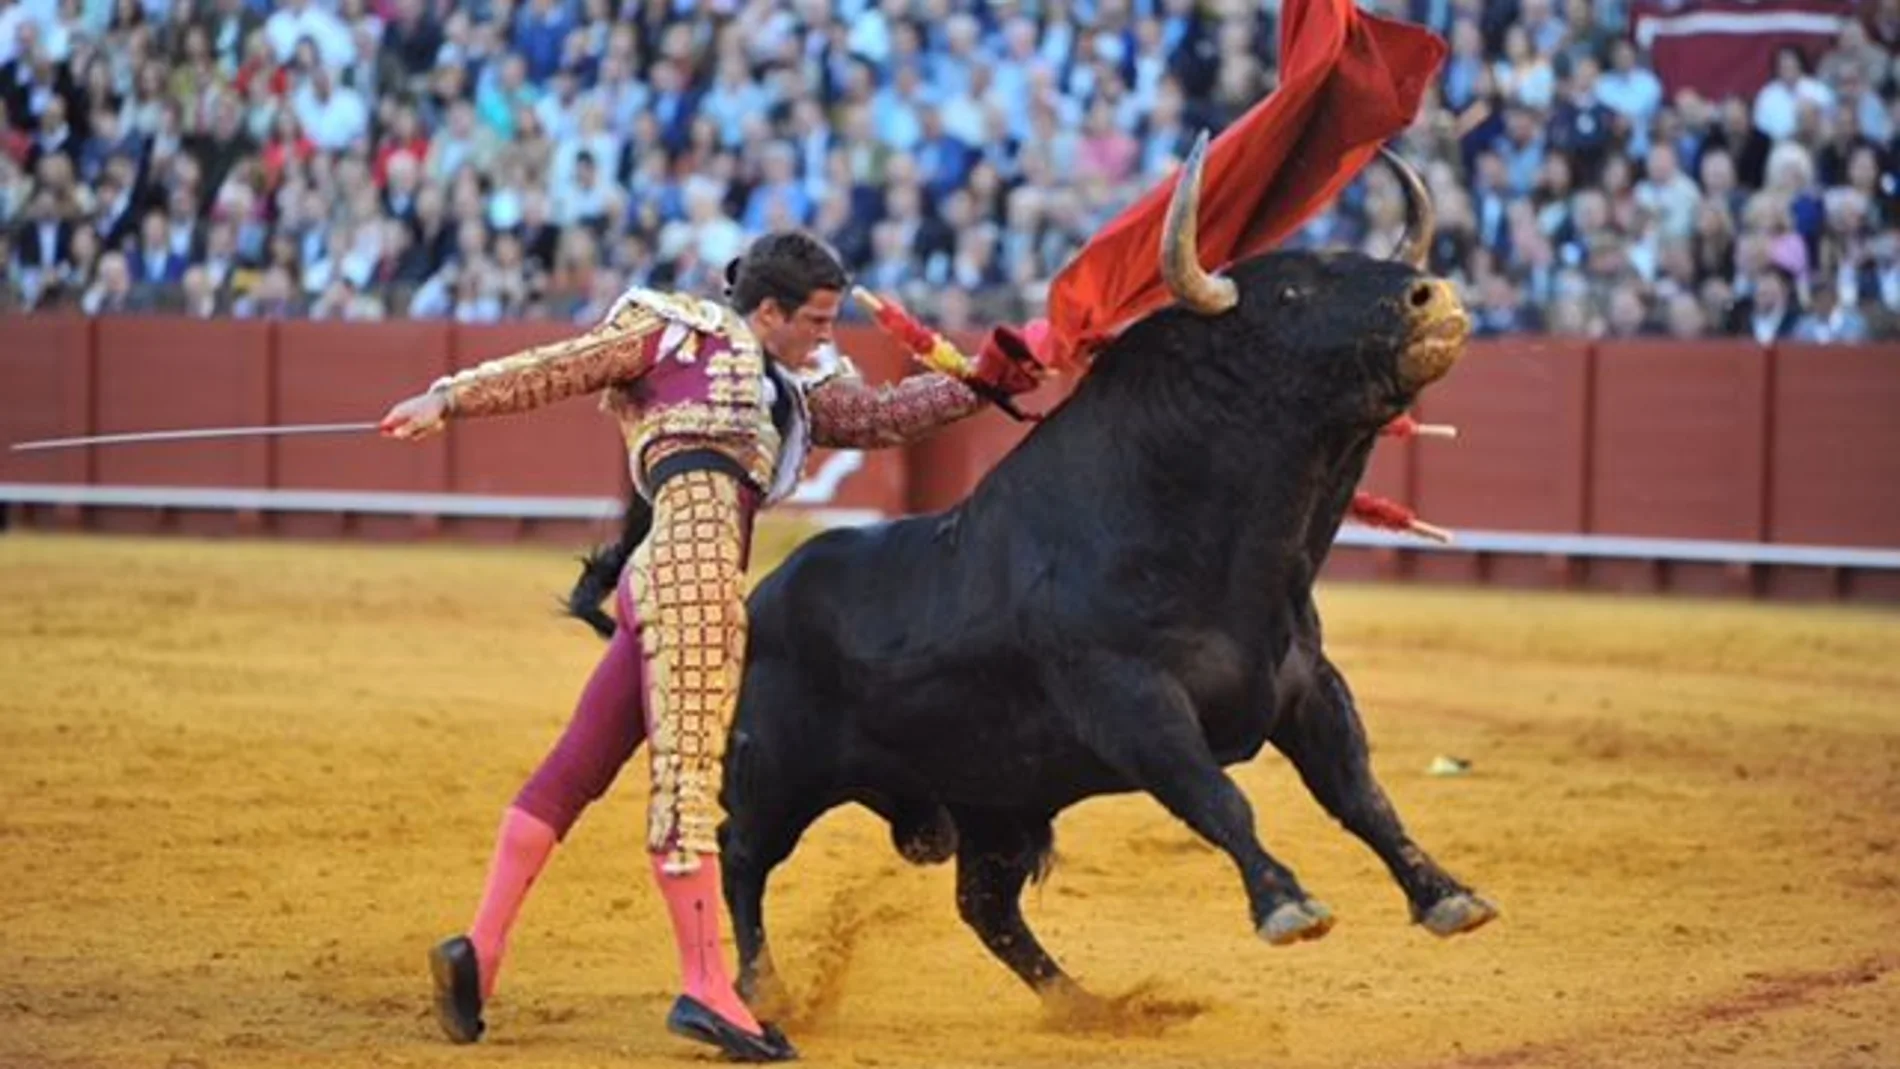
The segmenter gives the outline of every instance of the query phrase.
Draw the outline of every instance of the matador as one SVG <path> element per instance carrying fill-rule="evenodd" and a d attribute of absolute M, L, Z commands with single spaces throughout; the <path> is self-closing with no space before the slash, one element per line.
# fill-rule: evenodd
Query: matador
<path fill-rule="evenodd" d="M 479 1040 L 510 931 L 531 886 L 585 808 L 602 796 L 644 739 L 648 746 L 651 790 L 645 842 L 676 936 L 684 989 L 666 1019 L 669 1030 L 747 1061 L 789 1060 L 797 1054 L 778 1028 L 759 1022 L 733 989 L 719 945 L 725 921 L 716 836 L 723 757 L 743 671 L 747 632 L 743 585 L 755 515 L 791 494 L 812 447 L 871 448 L 899 446 L 1038 384 L 1023 337 L 998 327 L 974 359 L 965 358 L 936 335 L 921 357 L 933 368 L 880 387 L 865 384 L 846 359 L 821 372 L 806 365 L 830 341 L 849 279 L 831 251 L 802 230 L 762 236 L 728 271 L 728 304 L 636 287 L 624 294 L 594 328 L 577 337 L 489 361 L 443 379 L 391 409 L 381 426 L 390 437 L 416 439 L 461 420 L 527 411 L 579 395 L 598 393 L 624 434 L 635 491 L 652 505 L 653 525 L 620 574 L 615 596 L 621 625 L 594 670 L 562 735 L 505 810 L 473 925 L 430 953 L 437 1019 L 452 1041 Z M 892 327 L 891 305 L 871 299 L 882 323 Z"/>

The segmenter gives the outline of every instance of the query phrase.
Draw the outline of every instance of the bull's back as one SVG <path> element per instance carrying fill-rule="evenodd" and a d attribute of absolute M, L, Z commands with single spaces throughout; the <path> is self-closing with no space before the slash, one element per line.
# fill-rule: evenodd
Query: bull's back
<path fill-rule="evenodd" d="M 748 654 L 753 663 L 771 661 L 795 670 L 810 697 L 837 710 L 871 702 L 886 710 L 905 695 L 924 699 L 958 674 L 958 666 L 992 662 L 1007 641 L 993 632 L 999 615 L 980 592 L 970 589 L 971 560 L 947 553 L 941 543 L 940 517 L 923 515 L 865 527 L 829 530 L 804 543 L 758 585 L 748 602 L 752 631 Z"/>

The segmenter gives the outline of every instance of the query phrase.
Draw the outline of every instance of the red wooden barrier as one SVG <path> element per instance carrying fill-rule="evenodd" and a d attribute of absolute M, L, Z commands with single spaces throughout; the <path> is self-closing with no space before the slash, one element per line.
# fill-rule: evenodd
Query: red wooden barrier
<path fill-rule="evenodd" d="M 1422 420 L 1456 425 L 1461 436 L 1453 441 L 1415 441 L 1411 447 L 1414 491 L 1408 500 L 1425 519 L 1442 526 L 1578 532 L 1587 522 L 1587 477 L 1591 352 L 1584 343 L 1551 338 L 1527 338 L 1506 343 L 1474 344 L 1450 375 L 1424 393 L 1417 411 Z M 1494 561 L 1475 556 L 1416 555 L 1405 561 L 1408 574 L 1440 581 L 1491 581 L 1523 586 L 1567 582 L 1566 564 L 1517 558 Z"/>
<path fill-rule="evenodd" d="M 1893 547 L 1900 544 L 1900 421 L 1900 346 L 1830 347 L 1789 345 L 1779 348 L 1775 363 L 1768 533 L 1772 541 Z"/>
<path fill-rule="evenodd" d="M 0 345 L 0 440 L 10 442 L 91 434 L 94 363 L 93 323 L 74 316 L 9 317 L 0 323 L 6 343 Z M 0 481 L 64 483 L 91 483 L 90 451 L 81 450 L 23 454 L 0 451 Z"/>
<path fill-rule="evenodd" d="M 1598 347 L 1590 464 L 1590 530 L 1601 533 L 1755 541 L 1763 536 L 1769 355 L 1760 349 L 1721 342 L 1693 343 L 1609 343 Z"/>
<path fill-rule="evenodd" d="M 352 422 L 378 419 L 392 401 L 422 389 L 447 366 L 449 333 L 445 324 L 402 321 L 386 325 L 286 322 L 277 326 L 275 391 L 268 423 Z M 440 438 L 396 448 L 386 441 L 366 436 L 275 439 L 275 486 L 298 489 L 357 489 L 387 491 L 439 492 L 447 488 L 446 471 L 447 450 Z"/>
<path fill-rule="evenodd" d="M 1517 343 L 1475 345 L 1448 377 L 1425 392 L 1418 410 L 1423 420 L 1458 425 L 1460 439 L 1417 443 L 1417 510 L 1440 525 L 1551 531 L 1587 530 L 1590 350 L 1583 343 L 1539 338 Z"/>
<path fill-rule="evenodd" d="M 146 429 L 233 426 L 267 422 L 271 408 L 271 325 L 260 322 L 167 320 L 112 317 L 97 323 L 93 393 L 94 433 L 106 434 Z M 93 479 L 98 483 L 251 488 L 269 487 L 272 442 L 259 438 L 239 441 L 168 443 L 141 449 L 102 449 L 92 460 Z M 116 513 L 100 518 L 103 527 L 127 531 L 176 530 L 195 533 L 224 533 L 255 525 L 255 518 L 182 510 L 158 514 Z"/>
<path fill-rule="evenodd" d="M 270 325 L 262 322 L 165 320 L 114 317 L 98 322 L 94 394 L 95 432 L 104 434 L 154 428 L 212 427 L 264 423 L 270 418 Z M 259 438 L 231 442 L 193 442 L 132 449 L 100 449 L 95 459 L 95 480 L 107 484 L 258 487 L 269 486 L 269 441 Z"/>
<path fill-rule="evenodd" d="M 1900 352 L 1893 347 L 1781 347 L 1771 354 L 1746 341 L 1590 343 L 1549 337 L 1477 342 L 1453 374 L 1424 397 L 1418 416 L 1460 426 L 1459 440 L 1382 441 L 1363 485 L 1450 527 L 1900 548 Z M 573 332 L 565 323 L 469 327 L 429 321 L 365 325 L 46 316 L 8 319 L 0 349 L 0 438 L 7 441 L 127 430 L 371 419 L 442 373 Z M 403 491 L 602 497 L 623 493 L 627 462 L 613 422 L 588 397 L 539 413 L 466 423 L 445 438 L 419 444 L 336 437 L 177 444 L 0 456 L 0 482 Z M 1799 596 L 1900 596 L 1900 574 L 1559 559 L 1342 550 L 1333 571 L 1531 584 L 1570 583 L 1644 589 L 1754 590 Z M 909 449 L 814 455 L 802 507 L 896 513 L 943 508 L 962 498 L 1031 428 L 988 410 Z M 414 534 L 433 520 L 277 516 L 157 515 L 101 508 L 89 520 L 111 528 Z M 874 384 L 909 373 L 911 362 L 877 329 L 843 329 L 839 344 Z M 1055 379 L 1022 404 L 1046 412 L 1065 398 L 1072 383 Z M 515 537 L 534 533 L 530 524 L 454 523 L 453 528 Z M 566 541 L 599 534 L 568 525 L 555 530 Z M 957 339 L 973 351 L 980 335 Z"/>
<path fill-rule="evenodd" d="M 449 471 L 442 489 L 481 494 L 583 496 L 617 495 L 625 482 L 626 454 L 611 417 L 601 411 L 598 396 L 568 399 L 543 410 L 463 421 L 448 433 Z M 452 366 L 433 370 L 383 395 L 377 414 L 394 401 L 425 389 L 435 376 L 575 334 L 573 326 L 556 323 L 517 323 L 482 327 L 455 326 L 451 341 Z"/>

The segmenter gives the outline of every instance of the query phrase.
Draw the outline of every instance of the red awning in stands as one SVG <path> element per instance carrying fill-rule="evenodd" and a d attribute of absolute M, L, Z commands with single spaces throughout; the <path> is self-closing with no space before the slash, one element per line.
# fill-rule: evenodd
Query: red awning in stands
<path fill-rule="evenodd" d="M 1652 53 L 1654 67 L 1670 99 L 1685 87 L 1715 101 L 1734 95 L 1750 101 L 1771 78 L 1774 53 L 1784 45 L 1793 45 L 1815 62 L 1833 46 L 1844 24 L 1855 17 L 1852 3 L 1841 0 L 1638 0 L 1633 11 L 1632 31 L 1638 46 Z"/>

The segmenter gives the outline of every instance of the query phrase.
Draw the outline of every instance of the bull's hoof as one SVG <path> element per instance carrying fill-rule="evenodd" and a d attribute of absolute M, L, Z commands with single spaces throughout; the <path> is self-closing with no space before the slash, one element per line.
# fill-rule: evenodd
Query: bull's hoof
<path fill-rule="evenodd" d="M 1269 943 L 1277 946 L 1321 938 L 1331 930 L 1336 921 L 1330 910 L 1319 902 L 1309 899 L 1304 901 L 1284 903 L 1273 911 L 1257 930 L 1260 937 Z"/>
<path fill-rule="evenodd" d="M 1111 1001 L 1083 988 L 1066 976 L 1060 976 L 1035 989 L 1046 1011 L 1052 1018 L 1071 1020 L 1095 1020 L 1103 1018 L 1110 1012 Z"/>
<path fill-rule="evenodd" d="M 737 986 L 737 993 L 756 1017 L 762 1020 L 786 1019 L 796 1015 L 798 1007 L 791 991 L 775 971 L 761 971 L 751 976 L 742 976 Z"/>
<path fill-rule="evenodd" d="M 1447 937 L 1475 930 L 1496 918 L 1500 912 L 1495 905 L 1476 894 L 1463 892 L 1449 895 L 1439 901 L 1426 913 L 1421 922 L 1427 930 L 1440 937 Z"/>

